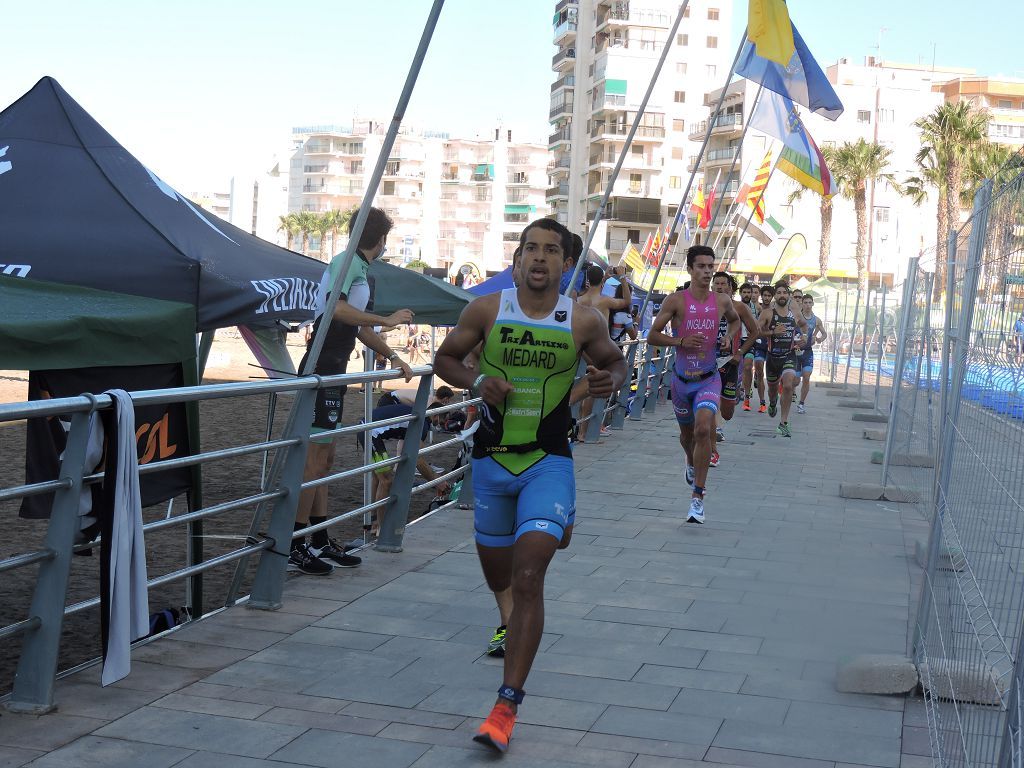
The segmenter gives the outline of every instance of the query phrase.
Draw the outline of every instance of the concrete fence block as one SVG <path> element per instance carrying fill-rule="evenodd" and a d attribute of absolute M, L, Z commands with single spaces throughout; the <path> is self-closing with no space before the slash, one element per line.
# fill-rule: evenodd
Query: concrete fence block
<path fill-rule="evenodd" d="M 998 705 L 1008 692 L 1009 679 L 1001 680 L 990 666 L 981 662 L 957 659 L 933 658 L 918 667 L 922 687 L 932 695 L 940 699 L 991 706 Z"/>
<path fill-rule="evenodd" d="M 876 423 L 887 423 L 889 419 L 888 415 L 869 412 L 865 412 L 863 413 L 856 413 L 851 416 L 853 421 Z"/>
<path fill-rule="evenodd" d="M 930 468 L 934 467 L 934 460 L 932 456 L 928 454 L 916 454 L 894 453 L 890 458 L 890 466 L 904 466 L 924 468 Z M 876 464 L 882 464 L 884 455 L 883 451 L 876 451 L 872 453 L 871 463 Z"/>
<path fill-rule="evenodd" d="M 837 404 L 839 407 L 848 408 L 872 408 L 874 405 L 873 401 L 853 398 L 839 400 Z"/>
<path fill-rule="evenodd" d="M 943 543 L 940 547 L 935 565 L 938 570 L 953 571 L 961 571 L 965 568 L 966 560 L 961 549 L 952 549 Z M 918 539 L 915 543 L 915 560 L 921 568 L 926 568 L 928 556 L 927 541 Z"/>
<path fill-rule="evenodd" d="M 864 439 L 872 441 L 884 441 L 886 438 L 886 434 L 887 430 L 883 429 L 865 429 L 863 432 Z"/>
<path fill-rule="evenodd" d="M 814 386 L 829 389 L 840 389 L 844 390 L 847 388 L 845 384 L 839 382 L 821 381 L 816 381 Z"/>
<path fill-rule="evenodd" d="M 897 503 L 917 503 L 920 499 L 919 494 L 913 490 L 900 488 L 896 486 L 882 486 L 878 484 L 862 483 L 841 483 L 839 489 L 839 496 L 843 498 L 867 500 L 885 500 Z"/>
<path fill-rule="evenodd" d="M 844 385 L 838 385 L 843 388 L 835 389 L 831 389 L 824 394 L 830 397 L 848 397 L 850 393 Z"/>
<path fill-rule="evenodd" d="M 870 694 L 905 694 L 915 689 L 919 681 L 918 671 L 911 659 L 907 656 L 883 654 L 867 654 L 854 657 L 840 662 L 837 669 L 836 688 L 838 692 Z"/>

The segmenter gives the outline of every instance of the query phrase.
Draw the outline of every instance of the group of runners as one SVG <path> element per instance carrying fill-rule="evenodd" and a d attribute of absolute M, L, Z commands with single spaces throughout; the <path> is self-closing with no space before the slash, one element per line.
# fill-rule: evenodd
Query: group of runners
<path fill-rule="evenodd" d="M 472 455 L 475 542 L 485 581 L 494 594 L 502 622 L 488 649 L 492 655 L 503 656 L 503 675 L 496 702 L 473 739 L 504 753 L 508 746 L 544 627 L 544 580 L 555 551 L 569 546 L 576 516 L 575 482 L 570 439 L 571 403 L 588 397 L 605 398 L 620 390 L 629 374 L 622 351 L 609 334 L 616 313 L 628 310 L 628 294 L 606 302 L 593 293 L 581 303 L 559 291 L 580 254 L 579 238 L 555 220 L 545 218 L 531 222 L 522 233 L 513 264 L 514 287 L 472 300 L 435 354 L 434 371 L 440 379 L 481 399 Z M 676 348 L 671 395 L 686 459 L 685 478 L 692 491 L 687 522 L 703 523 L 705 484 L 714 449 L 716 416 L 730 419 L 740 398 L 748 409 L 751 381 L 763 367 L 769 396 L 767 413 L 780 411 L 779 436 L 790 437 L 789 408 L 798 377 L 812 361 L 810 348 L 825 334 L 813 317 L 813 300 L 794 310 L 789 289 L 784 283 L 760 291 L 761 306 L 753 303 L 753 287 L 745 283 L 735 301 L 735 281 L 725 273 L 715 273 L 713 249 L 694 245 L 686 253 L 690 284 L 665 298 L 647 337 L 649 344 Z M 360 253 L 379 254 L 389 226 L 360 239 Z M 358 313 L 336 310 L 335 317 L 373 326 L 385 319 L 364 310 Z M 398 357 L 361 328 L 358 338 L 393 361 Z M 584 377 L 576 379 L 581 357 L 586 365 Z M 340 406 L 328 421 L 337 424 Z"/>

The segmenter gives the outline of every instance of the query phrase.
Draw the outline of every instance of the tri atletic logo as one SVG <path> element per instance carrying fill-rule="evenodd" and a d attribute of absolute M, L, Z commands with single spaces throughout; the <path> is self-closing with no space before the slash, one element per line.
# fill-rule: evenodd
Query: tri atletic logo
<path fill-rule="evenodd" d="M 12 162 L 7 160 L 0 160 L 0 175 L 12 170 L 13 166 Z M 7 146 L 0 147 L 0 158 L 4 157 L 9 149 L 9 145 Z"/>
<path fill-rule="evenodd" d="M 288 277 L 272 279 L 252 280 L 251 284 L 264 298 L 261 304 L 256 310 L 256 314 L 290 311 L 300 309 L 316 311 L 318 307 L 318 295 L 319 287 L 317 283 L 303 278 Z"/>

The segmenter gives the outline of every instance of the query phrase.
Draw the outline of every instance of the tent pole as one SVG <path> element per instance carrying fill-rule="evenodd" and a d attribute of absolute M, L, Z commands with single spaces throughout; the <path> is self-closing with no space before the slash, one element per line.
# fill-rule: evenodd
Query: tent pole
<path fill-rule="evenodd" d="M 285 437 L 300 439 L 299 445 L 277 453 L 270 473 L 269 484 L 286 491 L 287 495 L 274 503 L 266 533 L 274 542 L 277 553 L 264 552 L 260 558 L 248 605 L 252 608 L 273 610 L 280 608 L 286 572 L 286 558 L 280 556 L 280 552 L 286 552 L 292 538 L 314 405 L 317 392 L 314 388 L 298 391 L 285 431 Z M 350 237 L 322 316 L 328 322 L 321 322 L 310 346 L 308 359 L 300 374 L 304 376 L 314 371 L 334 312 L 340 286 L 353 259 L 373 200 L 377 191 L 415 85 L 445 0 L 434 0 L 392 119 L 383 141 L 378 159 L 350 233 Z M 236 573 L 246 566 L 240 561 Z"/>
<path fill-rule="evenodd" d="M 659 59 L 625 140 L 624 145 L 610 177 L 592 222 L 588 230 L 582 253 L 574 267 L 571 277 L 565 292 L 567 296 L 575 284 L 583 262 L 590 250 L 597 228 L 601 221 L 619 173 L 630 150 L 631 144 L 644 113 L 679 27 L 689 4 L 689 0 L 684 0 L 679 7 L 678 13 L 664 45 Z"/>
<path fill-rule="evenodd" d="M 200 383 L 203 378 L 215 335 L 217 329 L 201 332 L 197 350 L 197 379 Z"/>

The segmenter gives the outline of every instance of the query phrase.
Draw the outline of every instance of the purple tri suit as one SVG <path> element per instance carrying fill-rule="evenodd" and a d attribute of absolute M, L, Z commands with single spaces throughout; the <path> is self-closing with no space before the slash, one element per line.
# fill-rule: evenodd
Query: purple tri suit
<path fill-rule="evenodd" d="M 673 406 L 679 424 L 686 425 L 694 423 L 696 411 L 703 408 L 717 413 L 719 409 L 722 385 L 717 364 L 719 315 L 716 294 L 711 292 L 704 301 L 695 300 L 688 288 L 682 292 L 684 297 L 684 320 L 672 328 L 674 338 L 682 338 L 701 332 L 706 339 L 698 350 L 677 349 L 674 374 L 671 389 Z"/>

